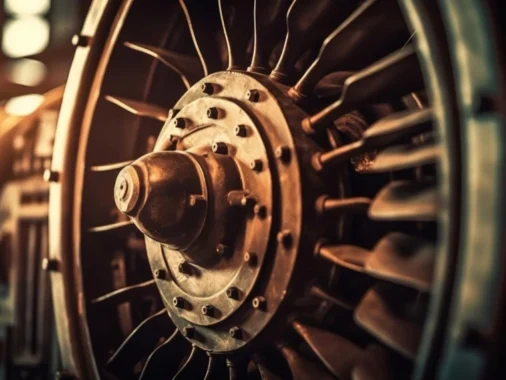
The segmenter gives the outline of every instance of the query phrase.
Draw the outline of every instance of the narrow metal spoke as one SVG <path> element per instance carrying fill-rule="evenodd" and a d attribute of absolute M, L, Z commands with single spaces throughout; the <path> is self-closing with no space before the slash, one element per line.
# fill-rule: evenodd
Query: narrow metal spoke
<path fill-rule="evenodd" d="M 192 345 L 192 348 L 189 355 L 186 360 L 173 378 L 173 380 L 175 380 L 179 378 L 182 379 L 184 375 L 185 370 L 190 366 L 193 359 L 197 351 L 196 345 Z"/>
<path fill-rule="evenodd" d="M 319 213 L 327 215 L 338 215 L 344 213 L 366 213 L 370 205 L 371 201 L 370 199 L 365 197 L 343 198 L 331 198 L 324 195 L 319 198 L 316 203 L 316 208 Z"/>
<path fill-rule="evenodd" d="M 135 161 L 131 160 L 128 160 L 130 161 L 126 161 L 114 163 L 99 165 L 94 165 L 90 167 L 90 171 L 95 172 L 104 172 L 111 171 L 120 170 Z"/>
<path fill-rule="evenodd" d="M 317 254 L 321 257 L 337 265 L 359 272 L 363 272 L 366 260 L 368 259 L 371 253 L 367 249 L 352 245 L 322 245 L 318 250 Z"/>
<path fill-rule="evenodd" d="M 354 306 L 351 304 L 345 301 L 339 299 L 333 296 L 319 286 L 312 286 L 309 291 L 310 295 L 317 297 L 323 300 L 331 303 L 343 309 L 349 310 L 353 310 Z"/>
<path fill-rule="evenodd" d="M 125 287 L 114 291 L 97 298 L 93 299 L 91 303 L 94 305 L 107 306 L 116 306 L 122 303 L 134 300 L 144 296 L 157 293 L 157 286 L 155 280 L 150 280 L 145 282 Z"/>
<path fill-rule="evenodd" d="M 128 228 L 136 225 L 131 221 L 122 221 L 124 222 L 120 222 L 109 224 L 92 227 L 88 229 L 88 232 L 93 233 L 98 233 L 112 231 L 119 230 L 124 228 Z"/>
<path fill-rule="evenodd" d="M 166 109 L 159 106 L 140 101 L 133 100 L 114 96 L 106 95 L 105 99 L 113 104 L 118 106 L 123 109 L 135 115 L 155 119 L 164 122 L 166 121 L 169 115 L 169 109 Z"/>

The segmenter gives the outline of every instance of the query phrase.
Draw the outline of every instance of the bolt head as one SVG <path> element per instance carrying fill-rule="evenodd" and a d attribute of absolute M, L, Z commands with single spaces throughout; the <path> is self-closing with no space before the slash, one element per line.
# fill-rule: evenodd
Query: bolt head
<path fill-rule="evenodd" d="M 184 261 L 178 265 L 178 269 L 180 273 L 184 274 L 188 274 L 189 272 L 189 266 L 188 262 Z"/>
<path fill-rule="evenodd" d="M 189 200 L 188 202 L 190 207 L 195 207 L 199 205 L 199 204 L 203 204 L 205 202 L 205 198 L 203 197 L 205 196 L 192 194 L 191 196 L 190 194 Z"/>
<path fill-rule="evenodd" d="M 165 279 L 167 273 L 165 269 L 158 269 L 154 271 L 154 274 L 155 278 L 160 279 Z"/>
<path fill-rule="evenodd" d="M 246 98 L 251 102 L 258 102 L 260 97 L 258 90 L 252 89 L 250 90 L 248 90 L 246 94 Z"/>
<path fill-rule="evenodd" d="M 242 337 L 242 331 L 239 327 L 235 326 L 231 328 L 230 327 L 229 334 L 230 336 L 235 339 L 241 339 Z"/>
<path fill-rule="evenodd" d="M 196 333 L 195 327 L 191 326 L 187 326 L 189 327 L 184 327 L 182 332 L 185 337 L 189 339 L 191 339 L 195 337 L 195 331 Z"/>
<path fill-rule="evenodd" d="M 202 84 L 201 87 L 202 92 L 207 95 L 212 95 L 215 91 L 214 86 L 212 83 L 206 82 Z"/>
<path fill-rule="evenodd" d="M 267 210 L 265 206 L 264 205 L 256 204 L 254 207 L 253 212 L 254 210 L 254 214 L 261 218 L 265 218 L 267 214 Z"/>
<path fill-rule="evenodd" d="M 44 271 L 52 272 L 53 271 L 57 271 L 59 266 L 59 264 L 58 260 L 54 259 L 44 258 L 42 261 L 41 266 Z"/>
<path fill-rule="evenodd" d="M 216 253 L 220 256 L 229 256 L 232 250 L 231 249 L 229 246 L 219 243 L 216 247 Z"/>
<path fill-rule="evenodd" d="M 241 124 L 242 125 L 238 125 L 234 128 L 234 132 L 236 136 L 241 137 L 246 137 L 247 135 L 247 128 L 246 126 Z"/>
<path fill-rule="evenodd" d="M 226 143 L 222 142 L 214 142 L 211 147 L 213 152 L 219 154 L 227 154 L 228 152 L 228 147 Z"/>
<path fill-rule="evenodd" d="M 203 305 L 201 311 L 203 315 L 212 316 L 214 312 L 214 307 L 211 305 Z"/>
<path fill-rule="evenodd" d="M 173 305 L 178 308 L 183 308 L 185 303 L 184 299 L 181 297 L 174 297 L 172 303 L 173 301 Z"/>
<path fill-rule="evenodd" d="M 59 179 L 59 173 L 55 171 L 49 170 L 51 169 L 46 169 L 43 174 L 43 177 L 44 181 L 49 182 L 57 182 Z"/>
<path fill-rule="evenodd" d="M 276 158 L 280 159 L 281 161 L 286 163 L 290 161 L 290 159 L 291 153 L 289 148 L 285 146 L 278 146 L 275 150 L 275 154 Z"/>
<path fill-rule="evenodd" d="M 249 265 L 253 266 L 257 264 L 257 258 L 258 260 L 256 253 L 252 252 L 246 252 L 244 255 L 244 262 L 248 263 Z"/>
<path fill-rule="evenodd" d="M 88 45 L 89 43 L 90 38 L 87 36 L 76 34 L 73 36 L 71 41 L 73 46 L 78 47 L 84 47 Z"/>
<path fill-rule="evenodd" d="M 255 171 L 258 172 L 260 172 L 261 171 L 263 167 L 263 163 L 261 160 L 257 159 L 250 161 L 250 168 Z"/>
<path fill-rule="evenodd" d="M 226 290 L 226 294 L 228 298 L 237 300 L 239 297 L 239 292 L 238 288 L 234 287 L 231 287 Z"/>
<path fill-rule="evenodd" d="M 266 299 L 262 296 L 257 296 L 259 297 L 255 297 L 252 301 L 252 304 L 253 308 L 258 309 L 264 311 L 266 310 Z"/>
<path fill-rule="evenodd" d="M 290 231 L 286 230 L 282 231 L 277 234 L 277 239 L 278 243 L 282 245 L 285 248 L 289 248 L 292 246 L 293 242 L 293 237 Z"/>
<path fill-rule="evenodd" d="M 207 111 L 207 117 L 211 119 L 218 119 L 219 115 L 219 111 L 218 108 L 214 107 L 209 107 Z"/>
<path fill-rule="evenodd" d="M 180 117 L 176 118 L 172 121 L 174 127 L 181 129 L 184 129 L 186 126 L 186 120 L 183 118 L 178 118 Z"/>

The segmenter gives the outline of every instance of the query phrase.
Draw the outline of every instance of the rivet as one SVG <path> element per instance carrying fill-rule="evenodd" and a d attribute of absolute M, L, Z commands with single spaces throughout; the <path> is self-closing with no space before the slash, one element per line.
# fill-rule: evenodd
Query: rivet
<path fill-rule="evenodd" d="M 215 91 L 214 86 L 212 83 L 206 82 L 202 84 L 201 87 L 202 92 L 207 95 L 212 95 Z"/>
<path fill-rule="evenodd" d="M 235 339 L 241 339 L 242 337 L 242 331 L 239 327 L 235 326 L 231 328 L 230 327 L 229 334 L 230 336 Z"/>
<path fill-rule="evenodd" d="M 248 263 L 249 265 L 254 266 L 257 264 L 257 257 L 256 253 L 252 252 L 246 252 L 244 255 L 244 262 Z"/>
<path fill-rule="evenodd" d="M 237 287 L 230 287 L 226 290 L 226 294 L 228 298 L 237 300 L 239 297 L 239 291 Z"/>
<path fill-rule="evenodd" d="M 72 37 L 72 39 L 71 41 L 73 46 L 78 47 L 84 47 L 88 46 L 90 39 L 90 37 L 82 35 L 76 34 Z"/>
<path fill-rule="evenodd" d="M 234 128 L 234 132 L 236 136 L 241 137 L 246 137 L 247 135 L 247 128 L 246 126 L 241 124 L 242 125 L 238 125 Z"/>
<path fill-rule="evenodd" d="M 260 204 L 256 204 L 254 207 L 253 212 L 254 210 L 254 214 L 263 219 L 264 218 L 266 217 L 267 211 L 266 207 L 265 206 Z"/>
<path fill-rule="evenodd" d="M 207 117 L 211 119 L 218 119 L 220 113 L 218 108 L 214 107 L 209 107 L 207 111 Z"/>
<path fill-rule="evenodd" d="M 51 169 L 46 169 L 43 174 L 43 177 L 44 181 L 49 182 L 57 182 L 59 179 L 59 173 L 55 171 L 49 170 Z"/>
<path fill-rule="evenodd" d="M 201 307 L 203 308 L 201 309 L 202 313 L 203 314 L 208 316 L 212 316 L 214 313 L 214 307 L 211 305 L 206 305 Z"/>
<path fill-rule="evenodd" d="M 173 300 L 173 305 L 178 308 L 184 308 L 185 304 L 185 302 L 184 298 L 180 297 L 174 297 Z"/>
<path fill-rule="evenodd" d="M 184 129 L 186 126 L 186 122 L 184 118 L 175 118 L 172 123 L 173 123 L 173 126 L 180 129 Z"/>
<path fill-rule="evenodd" d="M 247 99 L 252 102 L 258 102 L 260 97 L 258 90 L 252 89 L 250 90 L 248 90 L 246 94 Z"/>
<path fill-rule="evenodd" d="M 211 147 L 213 152 L 219 154 L 227 154 L 228 152 L 228 147 L 226 143 L 222 142 L 214 142 Z"/>
<path fill-rule="evenodd" d="M 195 337 L 195 327 L 191 326 L 188 326 L 183 328 L 183 336 L 184 336 L 189 339 L 191 339 Z"/>
<path fill-rule="evenodd" d="M 266 310 L 266 299 L 262 296 L 257 296 L 259 297 L 255 297 L 252 301 L 252 304 L 253 308 L 258 309 L 264 311 Z"/>
<path fill-rule="evenodd" d="M 276 158 L 280 159 L 281 161 L 286 163 L 290 161 L 290 156 L 291 156 L 289 147 L 283 146 L 278 146 L 275 150 L 275 154 Z"/>
<path fill-rule="evenodd" d="M 287 230 L 286 230 L 279 232 L 277 235 L 277 241 L 285 248 L 290 248 L 293 242 L 293 238 L 291 232 Z"/>
<path fill-rule="evenodd" d="M 41 265 L 42 269 L 45 271 L 51 272 L 56 271 L 58 270 L 59 264 L 58 260 L 54 259 L 44 258 Z"/>
<path fill-rule="evenodd" d="M 224 244 L 221 243 L 216 246 L 216 253 L 220 256 L 229 256 L 229 255 L 231 252 L 231 248 L 228 246 Z"/>
<path fill-rule="evenodd" d="M 154 274 L 155 278 L 160 279 L 165 279 L 167 274 L 166 270 L 162 269 L 156 269 L 154 272 Z"/>
<path fill-rule="evenodd" d="M 178 265 L 178 269 L 180 273 L 187 274 L 191 271 L 190 270 L 189 265 L 187 261 L 183 261 Z"/>
<path fill-rule="evenodd" d="M 255 171 L 258 172 L 259 172 L 262 170 L 263 164 L 261 160 L 257 159 L 250 161 L 250 168 Z"/>

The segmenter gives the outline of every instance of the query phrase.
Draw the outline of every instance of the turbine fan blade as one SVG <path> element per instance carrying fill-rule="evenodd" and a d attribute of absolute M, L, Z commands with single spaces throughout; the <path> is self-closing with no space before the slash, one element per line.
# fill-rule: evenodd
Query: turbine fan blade
<path fill-rule="evenodd" d="M 370 275 L 377 278 L 415 288 L 421 291 L 428 291 L 431 285 L 434 262 L 435 249 L 434 244 L 412 236 L 397 232 L 394 232 L 381 239 L 374 249 L 371 256 L 367 260 L 365 264 L 365 272 Z"/>
<path fill-rule="evenodd" d="M 137 51 L 152 57 L 171 69 L 179 75 L 188 90 L 193 84 L 200 80 L 204 75 L 203 69 L 200 60 L 194 57 L 166 50 L 153 46 L 140 43 L 130 42 L 127 41 L 123 44 L 128 48 Z"/>
<path fill-rule="evenodd" d="M 138 116 L 147 117 L 161 121 L 166 121 L 169 115 L 169 109 L 165 109 L 161 107 L 143 102 L 108 95 L 104 98 L 110 102 L 133 114 Z"/>
<path fill-rule="evenodd" d="M 303 357 L 299 354 L 293 349 L 287 346 L 282 346 L 280 350 L 286 361 L 291 371 L 293 380 L 331 380 L 335 378 L 322 368 L 316 363 L 311 362 Z"/>
<path fill-rule="evenodd" d="M 352 376 L 353 380 L 389 380 L 397 377 L 392 374 L 391 363 L 391 354 L 384 348 L 377 345 L 372 345 L 367 347 L 364 355 L 352 372 Z"/>
<path fill-rule="evenodd" d="M 88 229 L 88 232 L 95 233 L 105 232 L 112 231 L 120 230 L 124 228 L 130 227 L 135 225 L 132 221 L 128 220 L 129 221 L 124 221 L 110 224 L 92 227 Z"/>
<path fill-rule="evenodd" d="M 341 98 L 318 113 L 303 120 L 302 125 L 307 134 L 311 134 L 333 125 L 334 120 L 360 105 L 373 104 L 393 100 L 411 92 L 423 89 L 423 78 L 417 58 L 415 49 L 411 46 L 407 46 L 378 61 L 348 78 L 345 82 Z"/>
<path fill-rule="evenodd" d="M 340 379 L 351 379 L 351 372 L 353 368 L 363 354 L 363 349 L 344 338 L 335 334 L 318 328 L 305 325 L 295 320 L 292 325 L 296 331 L 312 349 L 331 373 Z"/>
<path fill-rule="evenodd" d="M 234 361 L 236 360 L 227 359 L 226 361 L 228 369 L 229 369 L 229 380 L 241 380 L 247 377 L 246 375 L 247 373 L 247 362 L 240 360 Z"/>
<path fill-rule="evenodd" d="M 275 374 L 270 370 L 267 368 L 266 363 L 264 359 L 258 355 L 254 355 L 254 356 L 253 360 L 256 366 L 261 379 L 262 380 L 281 380 L 281 378 Z"/>
<path fill-rule="evenodd" d="M 125 287 L 114 291 L 97 298 L 93 299 L 91 303 L 94 305 L 107 306 L 116 306 L 122 303 L 126 302 L 131 301 L 137 298 L 141 298 L 146 295 L 155 294 L 157 293 L 157 286 L 155 280 L 150 280 L 145 282 Z"/>
<path fill-rule="evenodd" d="M 219 41 L 224 41 L 224 37 L 222 31 L 219 10 L 215 3 L 211 1 L 189 0 L 178 0 L 185 15 L 187 22 L 194 44 L 197 53 L 201 61 L 205 76 L 221 70 L 222 66 L 219 53 L 221 50 Z"/>
<path fill-rule="evenodd" d="M 405 356 L 412 359 L 416 356 L 419 341 L 421 334 L 421 327 L 415 323 L 411 321 L 394 314 L 379 292 L 376 288 L 372 288 L 365 294 L 356 310 L 354 315 L 356 323 L 362 327 L 381 341 L 388 346 Z"/>
<path fill-rule="evenodd" d="M 139 380 L 147 380 L 155 378 L 163 378 L 172 377 L 178 370 L 179 365 L 186 354 L 184 348 L 189 346 L 177 329 L 176 329 L 170 337 L 163 343 L 156 348 L 150 355 L 146 361 L 142 370 Z M 170 357 L 170 361 L 166 359 Z"/>
<path fill-rule="evenodd" d="M 318 255 L 337 265 L 359 272 L 363 272 L 366 261 L 372 253 L 364 248 L 352 245 L 321 245 L 317 252 Z"/>
<path fill-rule="evenodd" d="M 318 57 L 298 82 L 289 92 L 290 96 L 296 101 L 311 94 L 318 82 L 327 74 L 333 71 L 341 71 L 356 70 L 368 65 L 397 48 L 407 39 L 407 32 L 400 9 L 396 0 L 368 0 L 357 9 L 336 29 L 325 39 Z"/>
<path fill-rule="evenodd" d="M 318 197 L 316 204 L 316 209 L 320 214 L 331 215 L 346 213 L 358 213 L 358 214 L 366 212 L 370 205 L 371 201 L 370 199 L 365 197 L 343 198 L 330 198 L 325 195 Z"/>
<path fill-rule="evenodd" d="M 414 111 L 408 111 L 395 113 L 381 119 L 365 131 L 362 139 L 328 152 L 315 154 L 313 158 L 313 165 L 317 170 L 321 170 L 326 167 L 343 162 L 369 150 L 391 144 L 403 138 L 425 132 L 431 128 L 433 115 L 431 108 Z"/>
<path fill-rule="evenodd" d="M 297 61 L 300 57 L 309 47 L 319 43 L 347 16 L 343 9 L 349 7 L 337 4 L 335 0 L 295 0 L 290 7 L 287 16 L 287 33 L 283 50 L 278 62 L 271 74 L 271 78 L 283 83 L 289 83 L 294 73 L 294 68 Z"/>
<path fill-rule="evenodd" d="M 369 210 L 369 217 L 376 220 L 403 221 L 432 221 L 436 219 L 438 211 L 438 197 L 436 184 L 430 183 L 421 183 L 414 181 L 393 181 L 384 187 L 374 199 Z"/>
<path fill-rule="evenodd" d="M 353 310 L 354 306 L 347 302 L 339 299 L 331 295 L 320 287 L 318 286 L 312 286 L 310 289 L 309 293 L 313 296 L 317 297 L 325 301 L 327 301 L 341 308 L 348 310 Z"/>
<path fill-rule="evenodd" d="M 237 69 L 243 69 L 247 67 L 248 63 L 248 59 L 247 52 L 249 43 L 253 34 L 254 6 L 254 0 L 219 0 L 219 4 L 220 14 L 227 46 L 228 54 L 228 70 Z"/>
<path fill-rule="evenodd" d="M 286 25 L 284 21 L 290 5 L 291 0 L 255 0 L 254 11 L 254 47 L 252 60 L 248 71 L 267 73 L 269 66 L 269 59 L 273 50 L 277 44 L 283 37 L 286 33 Z"/>
<path fill-rule="evenodd" d="M 145 319 L 125 340 L 108 361 L 106 365 L 107 370 L 121 378 L 130 377 L 133 373 L 136 365 L 145 355 L 153 350 L 162 336 L 168 336 L 170 331 L 174 327 L 165 309 L 164 309 Z"/>
<path fill-rule="evenodd" d="M 414 144 L 412 143 L 392 146 L 378 153 L 374 160 L 359 170 L 359 172 L 368 173 L 377 173 L 402 170 L 417 167 L 428 164 L 434 163 L 440 155 L 440 146 L 433 142 L 427 142 Z"/>

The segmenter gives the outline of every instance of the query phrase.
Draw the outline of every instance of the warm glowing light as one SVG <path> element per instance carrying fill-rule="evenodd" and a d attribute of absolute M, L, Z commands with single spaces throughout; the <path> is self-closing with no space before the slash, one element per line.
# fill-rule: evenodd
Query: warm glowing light
<path fill-rule="evenodd" d="M 15 58 L 33 55 L 42 52 L 48 46 L 49 40 L 49 23 L 45 20 L 39 17 L 33 16 L 28 16 L 7 21 L 4 26 L 2 44 L 2 49 L 6 55 Z"/>
<path fill-rule="evenodd" d="M 19 15 L 37 15 L 44 14 L 48 12 L 50 7 L 50 0 L 5 0 L 4 6 L 7 13 Z"/>
<path fill-rule="evenodd" d="M 10 82 L 26 86 L 37 86 L 43 81 L 47 73 L 47 69 L 45 64 L 36 60 L 24 58 L 8 62 L 7 61 L 2 70 L 5 76 Z"/>
<path fill-rule="evenodd" d="M 12 98 L 7 101 L 4 109 L 7 114 L 13 115 L 22 116 L 30 114 L 36 110 L 40 106 L 43 101 L 44 97 L 39 94 L 30 94 Z"/>

